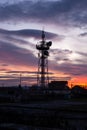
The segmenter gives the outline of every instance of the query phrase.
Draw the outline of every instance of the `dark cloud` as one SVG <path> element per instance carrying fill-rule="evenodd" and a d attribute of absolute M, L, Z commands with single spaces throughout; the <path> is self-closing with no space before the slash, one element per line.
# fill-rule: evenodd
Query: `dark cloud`
<path fill-rule="evenodd" d="M 0 6 L 0 21 L 5 21 L 9 20 L 14 21 L 19 21 L 20 23 L 20 19 L 22 21 L 30 22 L 28 21 L 43 22 L 55 23 L 66 24 L 72 24 L 80 26 L 86 24 L 87 18 L 87 0 L 62 0 L 60 1 L 39 1 L 35 2 L 29 1 L 24 1 L 17 3 L 9 5 L 4 6 Z"/>
<path fill-rule="evenodd" d="M 56 77 L 58 76 L 54 77 L 55 76 L 52 77 L 51 75 L 50 80 L 55 81 L 59 81 L 57 80 L 62 81 L 67 81 L 71 79 L 72 78 L 68 76 L 60 77 L 62 76 Z"/>
<path fill-rule="evenodd" d="M 73 52 L 73 51 L 66 49 L 65 50 L 59 49 L 51 49 L 50 53 L 52 54 L 50 54 L 56 62 L 64 61 L 65 62 L 70 61 L 69 57 Z"/>
<path fill-rule="evenodd" d="M 87 53 L 83 52 L 81 52 L 77 51 L 77 52 L 79 55 L 87 57 Z"/>
<path fill-rule="evenodd" d="M 68 62 L 67 64 L 67 62 L 60 64 L 59 64 L 55 62 L 50 62 L 50 64 L 49 64 L 51 69 L 56 71 L 57 72 L 63 72 L 64 74 L 68 74 L 72 76 L 87 76 L 87 64 L 76 64 Z"/>
<path fill-rule="evenodd" d="M 7 35 L 8 36 L 15 36 L 20 37 L 18 36 L 23 37 L 27 38 L 25 37 L 29 38 L 32 37 L 38 39 L 42 38 L 41 37 L 41 35 L 42 31 L 40 30 L 29 29 L 19 30 L 6 30 L 0 29 L 0 34 L 4 34 L 6 36 Z M 60 38 L 61 36 L 54 33 L 49 32 L 45 32 L 46 38 L 48 39 L 52 39 L 58 37 Z M 11 41 L 11 37 L 9 38 Z M 7 38 L 8 38 L 8 37 L 7 36 Z M 13 38 L 14 37 L 12 37 L 12 38 Z M 18 39 L 17 38 L 17 40 L 18 40 Z M 20 38 L 20 40 L 21 40 L 21 39 Z"/>
<path fill-rule="evenodd" d="M 7 64 L 1 64 L 1 66 L 3 66 L 7 67 L 9 65 Z"/>
<path fill-rule="evenodd" d="M 11 64 L 17 65 L 21 65 L 19 66 L 26 65 L 31 65 L 31 66 L 35 64 L 36 66 L 37 62 L 37 59 L 34 55 L 32 51 L 17 47 L 17 46 L 7 43 L 3 42 L 0 42 L 0 57 L 1 55 L 0 62 L 2 63 L 10 65 L 9 64 L 13 65 Z"/>
<path fill-rule="evenodd" d="M 84 37 L 87 36 L 87 32 L 83 32 L 85 33 L 80 33 L 82 34 L 78 35 Z"/>
<path fill-rule="evenodd" d="M 5 73 L 10 74 L 21 74 L 19 73 L 23 74 L 25 73 L 28 74 L 37 74 L 37 72 L 35 71 L 25 71 L 19 70 L 21 71 L 8 71 Z"/>

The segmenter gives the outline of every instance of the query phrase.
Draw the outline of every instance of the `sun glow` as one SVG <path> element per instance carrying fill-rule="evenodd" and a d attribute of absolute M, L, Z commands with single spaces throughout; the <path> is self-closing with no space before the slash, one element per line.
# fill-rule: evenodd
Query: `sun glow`
<path fill-rule="evenodd" d="M 68 81 L 68 84 L 70 88 L 75 87 L 73 86 L 78 85 L 82 87 L 87 88 L 87 77 L 75 77 L 77 78 L 72 78 L 72 79 Z"/>

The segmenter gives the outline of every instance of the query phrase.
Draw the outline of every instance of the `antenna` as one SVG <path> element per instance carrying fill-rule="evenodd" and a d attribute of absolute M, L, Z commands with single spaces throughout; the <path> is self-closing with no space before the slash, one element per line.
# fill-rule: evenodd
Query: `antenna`
<path fill-rule="evenodd" d="M 48 71 L 48 60 L 50 45 L 51 47 L 52 43 L 51 41 L 47 42 L 45 40 L 45 33 L 43 29 L 42 32 L 41 38 L 42 40 L 38 43 L 40 44 L 36 44 L 36 49 L 39 51 L 38 56 L 39 56 L 38 59 L 39 59 L 38 62 L 38 69 L 37 80 L 38 86 L 45 87 L 47 86 L 49 82 Z"/>

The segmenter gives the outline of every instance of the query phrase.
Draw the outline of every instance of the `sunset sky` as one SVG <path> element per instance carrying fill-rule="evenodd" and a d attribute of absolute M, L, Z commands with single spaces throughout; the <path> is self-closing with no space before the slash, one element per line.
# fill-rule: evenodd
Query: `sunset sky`
<path fill-rule="evenodd" d="M 67 80 L 72 84 L 77 84 L 86 85 L 87 83 L 87 0 L 0 0 L 0 86 L 4 85 L 5 86 L 18 85 L 19 81 L 20 73 L 22 74 L 22 84 L 25 85 L 29 85 L 33 83 L 36 83 L 36 78 L 38 59 L 38 52 L 36 49 L 36 45 L 41 39 L 41 32 L 44 26 L 44 28 L 46 37 L 46 41 L 52 40 L 52 45 L 50 49 L 49 64 L 49 72 L 51 72 L 50 79 L 51 80 Z"/>

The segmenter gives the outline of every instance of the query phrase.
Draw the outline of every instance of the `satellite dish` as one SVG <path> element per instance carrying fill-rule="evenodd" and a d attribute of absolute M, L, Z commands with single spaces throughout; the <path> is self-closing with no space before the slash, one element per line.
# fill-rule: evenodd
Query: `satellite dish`
<path fill-rule="evenodd" d="M 51 46 L 52 44 L 52 42 L 50 40 L 48 43 L 47 41 L 47 46 Z"/>
<path fill-rule="evenodd" d="M 49 56 L 49 52 L 48 51 L 44 51 L 44 54 L 45 56 Z"/>

